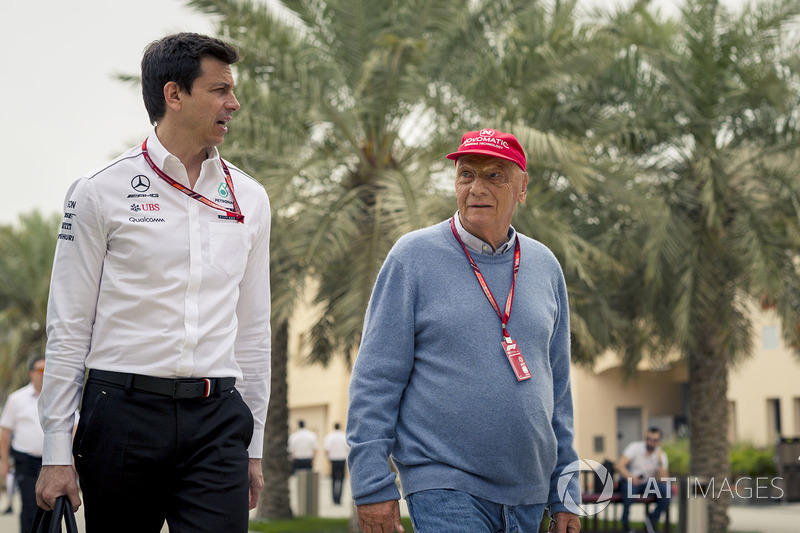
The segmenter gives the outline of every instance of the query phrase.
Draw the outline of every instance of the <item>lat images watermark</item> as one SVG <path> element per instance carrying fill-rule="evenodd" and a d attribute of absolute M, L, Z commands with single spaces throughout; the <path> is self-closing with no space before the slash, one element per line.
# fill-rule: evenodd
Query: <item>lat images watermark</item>
<path fill-rule="evenodd" d="M 557 486 L 559 497 L 570 512 L 580 516 L 590 516 L 600 513 L 610 504 L 614 491 L 614 485 L 613 478 L 603 465 L 595 461 L 587 459 L 582 459 L 569 464 L 564 470 L 559 477 Z M 591 471 L 601 480 L 602 489 L 596 500 L 585 504 L 581 501 L 575 501 L 575 497 L 569 491 L 569 485 L 572 479 L 576 479 L 580 485 L 580 473 L 585 470 Z"/>
<path fill-rule="evenodd" d="M 705 485 L 695 482 L 691 479 L 686 479 L 686 489 L 685 493 L 687 498 L 721 498 L 728 497 L 748 500 L 752 499 L 761 500 L 781 500 L 784 496 L 784 491 L 779 482 L 784 479 L 780 477 L 741 477 L 732 483 L 725 477 L 718 484 L 715 479 L 709 480 Z M 676 482 L 676 478 L 666 478 L 671 483 Z"/>
<path fill-rule="evenodd" d="M 783 477 L 740 477 L 731 483 L 729 479 L 700 481 L 696 478 L 684 478 L 668 477 L 658 481 L 653 477 L 646 482 L 643 490 L 633 493 L 630 484 L 625 485 L 628 498 L 672 498 L 680 482 L 683 486 L 683 494 L 688 499 L 712 499 L 727 498 L 745 500 L 781 500 L 784 496 L 784 490 L 781 485 Z M 561 472 L 557 486 L 559 497 L 570 512 L 580 516 L 592 516 L 600 513 L 613 501 L 615 490 L 613 477 L 603 465 L 593 460 L 581 459 L 570 464 Z M 576 502 L 576 496 L 569 492 L 570 482 L 576 478 L 581 486 L 580 476 L 591 474 L 592 480 L 599 480 L 601 489 L 599 493 L 592 493 L 590 498 L 585 497 Z"/>

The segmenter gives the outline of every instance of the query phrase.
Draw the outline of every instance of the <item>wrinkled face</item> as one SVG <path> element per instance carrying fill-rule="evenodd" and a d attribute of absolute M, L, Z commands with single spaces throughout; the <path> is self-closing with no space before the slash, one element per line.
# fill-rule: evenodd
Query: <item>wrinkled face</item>
<path fill-rule="evenodd" d="M 461 223 L 468 232 L 497 248 L 506 241 L 508 232 L 516 205 L 525 201 L 529 176 L 513 162 L 492 156 L 468 154 L 457 158 L 455 188 Z"/>
<path fill-rule="evenodd" d="M 224 62 L 211 57 L 204 57 L 201 61 L 201 74 L 194 82 L 190 93 L 180 89 L 181 108 L 179 118 L 184 133 L 191 138 L 192 144 L 203 148 L 221 145 L 228 130 L 227 124 L 232 119 L 232 113 L 240 108 L 239 103 L 233 93 L 234 81 L 230 65 Z"/>

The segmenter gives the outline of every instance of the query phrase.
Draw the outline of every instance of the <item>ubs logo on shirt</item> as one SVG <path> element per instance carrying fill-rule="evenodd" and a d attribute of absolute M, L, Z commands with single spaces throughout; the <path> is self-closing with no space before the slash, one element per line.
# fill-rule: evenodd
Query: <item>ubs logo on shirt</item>
<path fill-rule="evenodd" d="M 137 204 L 135 203 L 130 206 L 130 210 L 134 212 L 145 211 L 153 212 L 161 210 L 159 204 L 151 203 L 147 203 Z"/>

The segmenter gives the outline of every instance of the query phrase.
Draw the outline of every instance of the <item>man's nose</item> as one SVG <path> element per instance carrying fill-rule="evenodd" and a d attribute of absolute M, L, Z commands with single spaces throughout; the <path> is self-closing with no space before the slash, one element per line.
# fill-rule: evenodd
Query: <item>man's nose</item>
<path fill-rule="evenodd" d="M 480 195 L 485 193 L 487 189 L 485 179 L 479 176 L 473 180 L 470 191 L 471 193 L 476 195 Z"/>
<path fill-rule="evenodd" d="M 241 106 L 236 97 L 233 93 L 231 93 L 231 97 L 228 103 L 227 107 L 233 111 L 235 111 L 239 110 Z"/>

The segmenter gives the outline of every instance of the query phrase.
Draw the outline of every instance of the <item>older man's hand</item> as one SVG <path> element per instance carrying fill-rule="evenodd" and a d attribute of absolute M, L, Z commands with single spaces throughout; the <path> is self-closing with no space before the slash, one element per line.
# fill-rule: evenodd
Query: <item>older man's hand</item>
<path fill-rule="evenodd" d="M 405 531 L 401 523 L 399 501 L 395 500 L 361 505 L 357 506 L 358 519 L 361 530 L 365 533 L 392 533 L 395 531 L 402 533 Z"/>
<path fill-rule="evenodd" d="M 554 514 L 553 519 L 551 520 L 548 532 L 551 533 L 579 533 L 581 528 L 580 518 L 575 514 L 564 512 L 559 512 Z"/>

